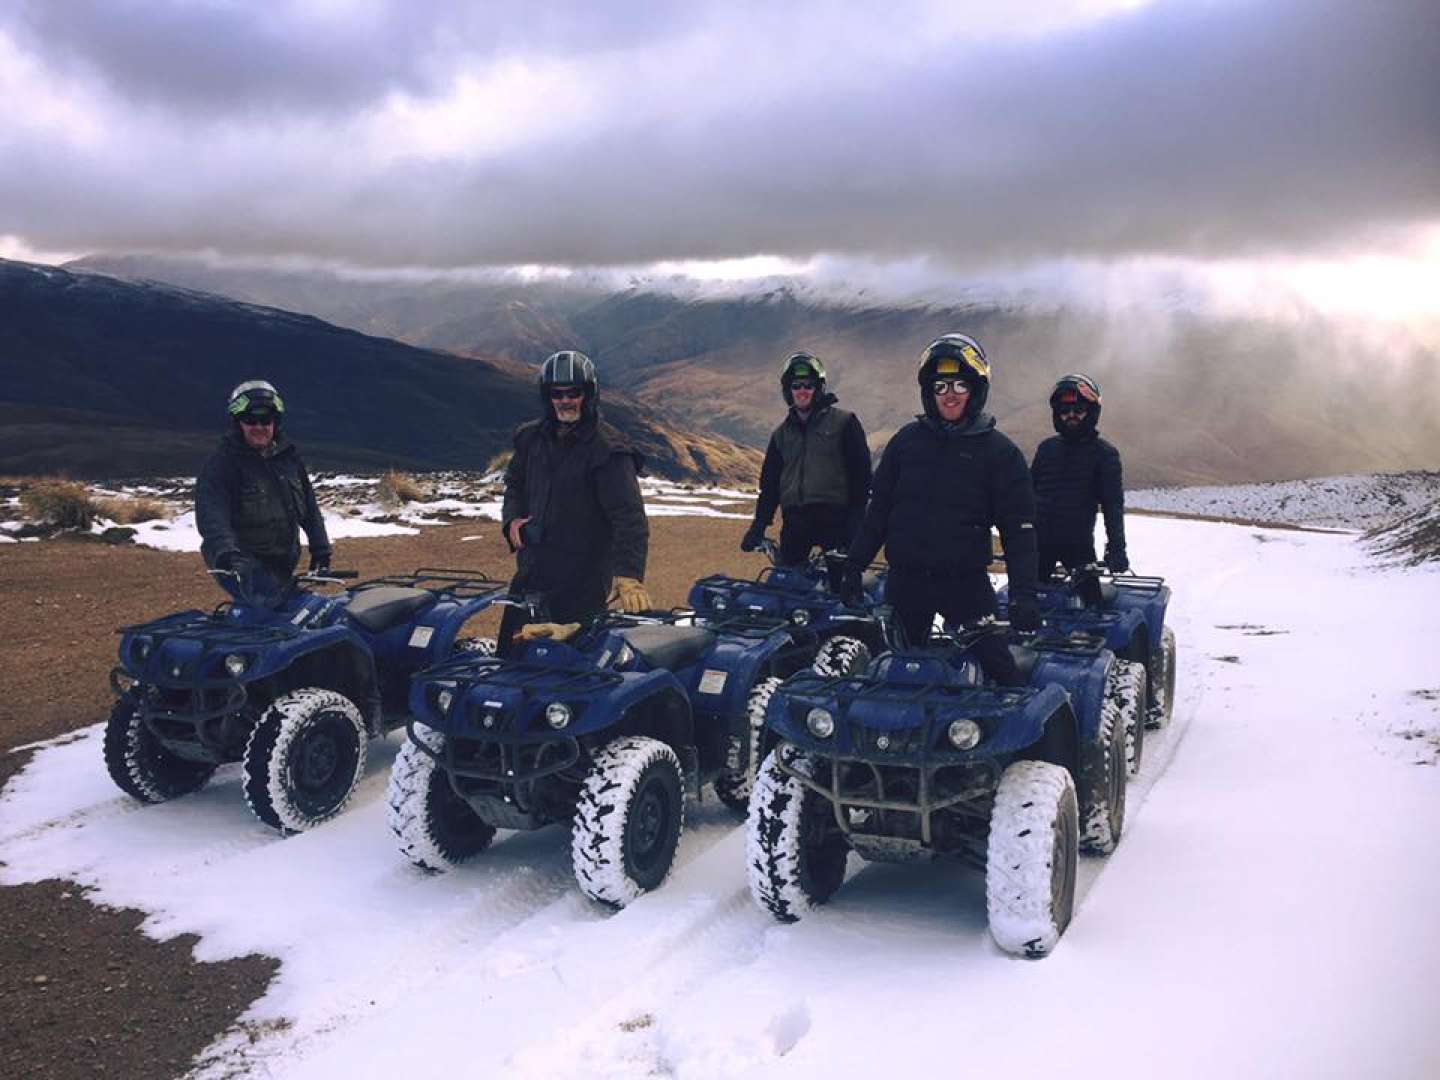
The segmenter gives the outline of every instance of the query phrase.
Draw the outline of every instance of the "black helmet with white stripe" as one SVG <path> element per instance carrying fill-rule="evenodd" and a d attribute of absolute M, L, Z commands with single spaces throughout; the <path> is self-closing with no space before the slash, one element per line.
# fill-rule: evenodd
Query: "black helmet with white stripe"
<path fill-rule="evenodd" d="M 560 350 L 546 358 L 540 369 L 539 388 L 543 408 L 549 416 L 550 390 L 554 387 L 572 386 L 581 388 L 584 393 L 583 414 L 588 417 L 595 414 L 598 396 L 598 380 L 594 364 L 588 356 L 577 350 Z"/>

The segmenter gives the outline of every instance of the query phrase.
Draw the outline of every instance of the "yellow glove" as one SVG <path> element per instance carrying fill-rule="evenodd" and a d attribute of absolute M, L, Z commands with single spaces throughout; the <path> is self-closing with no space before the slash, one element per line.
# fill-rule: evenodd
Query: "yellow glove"
<path fill-rule="evenodd" d="M 581 623 L 546 623 L 530 623 L 525 625 L 513 635 L 513 641 L 518 642 L 526 642 L 542 639 L 552 639 L 558 641 L 567 641 L 579 631 Z"/>
<path fill-rule="evenodd" d="M 651 610 L 653 606 L 649 596 L 642 582 L 637 579 L 617 576 L 614 580 L 618 595 L 621 608 L 625 613 L 634 614 Z"/>

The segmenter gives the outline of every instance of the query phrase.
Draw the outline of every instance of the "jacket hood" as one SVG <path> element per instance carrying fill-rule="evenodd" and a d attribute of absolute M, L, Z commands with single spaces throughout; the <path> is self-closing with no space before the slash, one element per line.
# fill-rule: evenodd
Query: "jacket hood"
<path fill-rule="evenodd" d="M 916 415 L 917 420 L 938 434 L 949 437 L 966 437 L 986 434 L 995 429 L 996 423 L 994 417 L 982 411 L 973 417 L 969 416 L 951 425 L 937 416 Z"/>

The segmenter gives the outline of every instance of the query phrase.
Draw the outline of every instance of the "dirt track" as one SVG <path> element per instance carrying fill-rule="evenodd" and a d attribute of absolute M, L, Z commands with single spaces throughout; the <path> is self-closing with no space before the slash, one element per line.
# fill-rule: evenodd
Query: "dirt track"
<path fill-rule="evenodd" d="M 6 1078 L 159 1077 L 181 1075 L 194 1055 L 236 1019 L 264 990 L 278 966 L 272 958 L 253 956 L 221 964 L 198 964 L 190 956 L 193 938 L 156 942 L 137 931 L 140 915 L 92 905 L 71 883 L 46 882 L 0 891 L 0 1072 Z M 116 628 L 183 608 L 210 608 L 223 597 L 203 571 L 198 556 L 79 541 L 55 541 L 0 546 L 0 785 L 29 757 L 12 749 L 104 720 L 111 700 L 106 674 L 115 661 Z M 338 541 L 336 566 L 356 569 L 366 577 L 430 566 L 475 569 L 506 578 L 514 565 L 494 522 L 471 522 L 427 530 L 416 536 Z M 745 522 L 698 518 L 654 518 L 647 585 L 657 606 L 681 605 L 692 581 L 717 570 L 753 575 L 764 563 L 759 556 L 739 554 L 737 547 Z"/>

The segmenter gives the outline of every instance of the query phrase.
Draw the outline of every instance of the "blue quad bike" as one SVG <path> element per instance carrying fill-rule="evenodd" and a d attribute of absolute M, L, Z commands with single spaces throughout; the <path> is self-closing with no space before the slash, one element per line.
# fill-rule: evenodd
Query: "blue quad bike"
<path fill-rule="evenodd" d="M 845 560 L 845 552 L 825 551 L 800 564 L 791 566 L 776 565 L 778 546 L 766 536 L 758 549 L 772 561 L 752 581 L 719 574 L 697 580 L 689 591 L 688 602 L 699 618 L 720 619 L 742 612 L 788 619 L 797 626 L 807 628 L 818 642 L 814 668 L 826 674 L 841 675 L 859 671 L 885 647 L 883 631 L 872 610 L 883 601 L 887 569 L 882 563 L 871 566 L 863 576 L 863 600 L 860 608 L 849 607 L 839 596 L 839 583 Z"/>
<path fill-rule="evenodd" d="M 745 855 L 751 892 L 758 904 L 781 921 L 794 921 L 831 897 L 843 882 L 850 852 L 874 862 L 949 855 L 985 872 L 990 933 L 1003 950 L 1028 957 L 1043 957 L 1053 949 L 1072 917 L 1078 852 L 1105 855 L 1114 850 L 1123 832 L 1128 774 L 1123 733 L 1137 702 L 1127 688 L 1140 673 L 1092 636 L 1045 631 L 1010 647 L 1027 685 L 1010 689 L 985 681 L 973 648 L 983 634 L 1009 632 L 1004 624 L 994 623 L 940 638 L 924 648 L 897 647 L 875 659 L 863 674 L 841 678 L 807 671 L 789 678 L 770 699 L 766 722 L 777 743 L 761 767 L 750 799 Z"/>
<path fill-rule="evenodd" d="M 211 612 L 190 610 L 120 630 L 119 664 L 110 673 L 116 699 L 104 732 L 104 758 L 109 775 L 121 790 L 143 803 L 163 802 L 200 789 L 222 763 L 242 763 L 244 797 L 258 819 L 283 833 L 305 830 L 337 814 L 346 804 L 365 768 L 368 740 L 404 724 L 411 675 L 456 652 L 494 652 L 492 641 L 457 636 L 466 623 L 507 593 L 505 585 L 475 572 L 421 569 L 412 574 L 376 578 L 329 597 L 312 590 L 356 576 L 351 571 L 299 576 L 278 608 L 226 602 Z"/>
<path fill-rule="evenodd" d="M 671 868 L 683 825 L 685 793 L 697 796 L 711 782 L 721 800 L 743 814 L 754 770 L 755 734 L 762 730 L 766 706 L 784 677 L 812 664 L 818 644 L 810 630 L 786 614 L 741 610 L 709 615 L 684 612 L 653 618 L 607 613 L 564 641 L 543 639 L 526 644 L 511 658 L 458 656 L 419 675 L 412 683 L 410 737 L 391 770 L 388 819 L 402 853 L 418 867 L 439 872 L 464 862 L 486 850 L 498 829 L 532 830 L 556 823 L 570 826 L 573 872 L 584 895 L 617 909 L 662 883 Z"/>
<path fill-rule="evenodd" d="M 1162 728 L 1173 713 L 1176 666 L 1176 635 L 1165 619 L 1172 592 L 1162 577 L 1111 573 L 1103 564 L 1092 564 L 1040 583 L 1037 595 L 1042 619 L 1053 631 L 1096 635 L 1115 655 L 1140 665 L 1144 670 L 1142 715 L 1145 721 L 1127 733 L 1127 754 L 1133 774 L 1141 764 L 1145 728 Z M 1008 587 L 997 591 L 1002 615 L 1008 612 Z"/>

